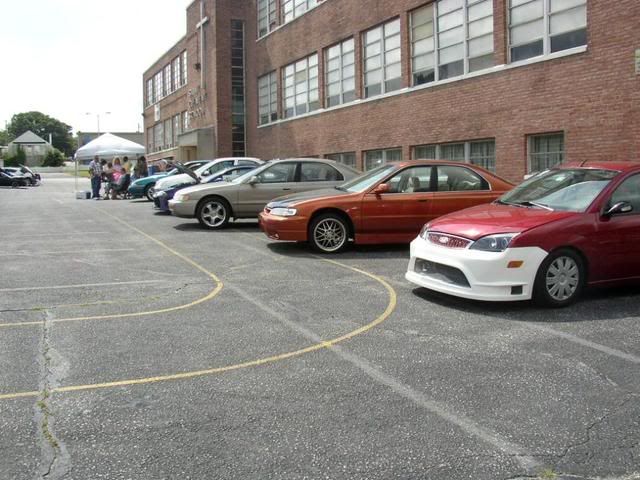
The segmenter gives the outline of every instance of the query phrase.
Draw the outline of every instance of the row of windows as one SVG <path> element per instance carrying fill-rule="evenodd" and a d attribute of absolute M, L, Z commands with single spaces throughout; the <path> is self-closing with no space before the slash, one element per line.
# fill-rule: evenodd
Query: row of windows
<path fill-rule="evenodd" d="M 160 151 L 172 148 L 178 146 L 178 136 L 189 129 L 189 113 L 185 111 L 163 121 L 158 122 L 154 126 L 147 128 L 147 153 Z"/>
<path fill-rule="evenodd" d="M 258 37 L 262 37 L 277 27 L 278 23 L 278 13 L 276 10 L 276 0 L 258 0 L 257 8 L 258 22 Z M 324 0 L 281 0 L 280 17 L 283 24 L 289 22 L 305 13 L 323 1 Z"/>
<path fill-rule="evenodd" d="M 429 159 L 473 164 L 494 172 L 496 167 L 495 150 L 495 139 L 439 144 L 420 145 L 412 147 L 412 159 Z M 527 137 L 527 148 L 529 164 L 529 172 L 539 172 L 550 168 L 563 162 L 565 157 L 564 150 L 564 133 L 554 133 L 553 134 L 531 135 Z M 363 155 L 363 169 L 367 171 L 389 162 L 401 161 L 403 157 L 401 148 L 384 149 L 365 151 Z M 325 155 L 326 157 L 357 169 L 356 152 L 344 152 Z"/>
<path fill-rule="evenodd" d="M 145 106 L 150 106 L 158 102 L 163 98 L 173 93 L 173 92 L 187 84 L 187 54 L 186 49 L 152 77 L 147 80 L 146 89 Z"/>
<path fill-rule="evenodd" d="M 492 67 L 494 63 L 494 29 L 493 0 L 439 0 L 409 12 L 411 75 L 412 86 L 445 80 Z M 512 62 L 576 47 L 586 44 L 586 0 L 509 0 L 510 55 Z M 397 18 L 363 32 L 361 38 L 363 95 L 366 99 L 402 88 L 402 70 L 401 21 Z M 285 119 L 320 109 L 318 74 L 319 53 L 314 54 L 281 68 L 283 88 L 282 112 Z M 323 50 L 324 72 L 324 108 L 356 100 L 355 38 L 351 38 Z M 278 120 L 277 95 L 277 71 L 258 78 L 260 125 Z"/>

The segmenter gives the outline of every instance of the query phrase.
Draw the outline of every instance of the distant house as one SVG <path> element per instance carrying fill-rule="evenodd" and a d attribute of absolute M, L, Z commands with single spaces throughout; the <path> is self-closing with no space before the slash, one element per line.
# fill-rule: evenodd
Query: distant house
<path fill-rule="evenodd" d="M 27 131 L 11 142 L 8 146 L 8 151 L 9 155 L 15 155 L 20 147 L 26 154 L 26 166 L 40 166 L 42 163 L 47 153 L 53 149 L 51 144 L 35 134 L 31 131 Z"/>

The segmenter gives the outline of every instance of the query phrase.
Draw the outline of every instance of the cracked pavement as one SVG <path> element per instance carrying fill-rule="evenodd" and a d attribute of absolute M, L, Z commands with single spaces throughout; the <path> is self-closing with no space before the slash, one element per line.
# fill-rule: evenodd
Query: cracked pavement
<path fill-rule="evenodd" d="M 2 227 L 4 250 L 0 259 L 0 349 L 0 394 L 35 394 L 0 400 L 0 480 L 67 479 L 474 479 L 640 480 L 640 287 L 590 292 L 578 305 L 561 311 L 540 310 L 529 304 L 486 304 L 463 301 L 412 287 L 403 280 L 409 249 L 401 246 L 356 248 L 329 258 L 384 278 L 397 293 L 397 304 L 389 318 L 371 330 L 332 347 L 254 367 L 173 380 L 56 392 L 57 388 L 162 376 L 232 365 L 295 351 L 348 333 L 376 319 L 388 306 L 389 294 L 378 281 L 321 260 L 302 245 L 270 242 L 252 222 L 241 222 L 222 232 L 202 231 L 195 222 L 153 214 L 149 203 L 141 201 L 97 202 L 74 200 L 73 179 L 52 175 L 38 189 L 0 190 L 0 215 L 11 228 Z M 225 286 L 215 298 L 188 308 L 149 316 L 64 322 L 65 318 L 126 314 L 136 311 L 166 309 L 202 299 L 215 286 L 204 274 L 143 236 L 102 214 L 103 210 L 153 236 L 220 277 Z"/>

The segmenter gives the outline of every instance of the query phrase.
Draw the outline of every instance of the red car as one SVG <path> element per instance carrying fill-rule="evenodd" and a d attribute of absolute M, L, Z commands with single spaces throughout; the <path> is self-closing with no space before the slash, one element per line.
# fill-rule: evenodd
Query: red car
<path fill-rule="evenodd" d="M 640 280 L 640 164 L 628 162 L 601 162 L 582 164 L 567 164 L 535 176 L 491 204 L 468 209 L 442 217 L 427 224 L 411 245 L 411 257 L 406 275 L 407 280 L 419 286 L 449 294 L 476 300 L 506 301 L 534 299 L 547 306 L 561 307 L 573 303 L 586 285 L 598 286 Z"/>
<path fill-rule="evenodd" d="M 309 241 L 317 251 L 326 253 L 337 252 L 346 247 L 350 238 L 357 244 L 408 243 L 417 235 L 425 222 L 445 214 L 475 205 L 489 203 L 505 192 L 513 188 L 512 184 L 477 166 L 462 163 L 425 161 L 408 161 L 386 164 L 368 172 L 338 187 L 285 196 L 271 201 L 259 216 L 260 226 L 269 238 L 278 240 Z"/>

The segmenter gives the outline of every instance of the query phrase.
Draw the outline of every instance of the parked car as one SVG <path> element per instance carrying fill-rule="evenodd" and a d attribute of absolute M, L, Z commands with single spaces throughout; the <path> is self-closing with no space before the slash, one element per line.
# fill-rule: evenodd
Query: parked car
<path fill-rule="evenodd" d="M 8 173 L 13 176 L 17 175 L 27 177 L 29 185 L 36 186 L 40 184 L 41 180 L 41 176 L 28 167 L 23 165 L 19 165 L 18 167 L 3 167 L 5 173 Z"/>
<path fill-rule="evenodd" d="M 256 168 L 255 166 L 249 165 L 239 165 L 219 171 L 218 173 L 202 179 L 198 178 L 194 172 L 190 172 L 195 183 L 200 183 L 204 184 L 209 183 L 215 183 L 223 181 L 231 181 L 243 174 Z M 170 213 L 169 206 L 169 200 L 173 199 L 176 192 L 193 185 L 193 183 L 185 183 L 187 184 L 178 185 L 165 190 L 154 189 L 154 208 L 164 212 Z"/>
<path fill-rule="evenodd" d="M 628 162 L 601 162 L 585 164 L 567 164 L 535 176 L 491 204 L 468 209 L 437 219 L 427 224 L 411 245 L 411 257 L 406 275 L 407 280 L 422 287 L 457 296 L 476 300 L 507 301 L 533 299 L 546 306 L 559 307 L 567 306 L 576 300 L 586 285 L 596 286 L 611 285 L 640 279 L 640 164 Z"/>
<path fill-rule="evenodd" d="M 356 177 L 360 173 L 348 166 L 329 160 L 303 158 L 297 159 L 274 160 L 230 182 L 192 186 L 177 193 L 169 203 L 169 208 L 174 215 L 187 218 L 197 218 L 202 226 L 212 229 L 224 228 L 231 219 L 255 218 L 268 202 L 287 193 L 294 193 L 336 186 Z"/>
<path fill-rule="evenodd" d="M 234 157 L 232 158 L 219 158 L 214 160 L 208 161 L 196 169 L 192 171 L 195 175 L 188 173 L 182 173 L 161 179 L 157 181 L 154 190 L 166 190 L 179 185 L 186 185 L 199 183 L 198 180 L 209 177 L 229 167 L 243 165 L 250 166 L 252 169 L 264 163 L 262 160 L 250 157 Z"/>
<path fill-rule="evenodd" d="M 0 168 L 0 186 L 16 188 L 29 185 L 29 180 L 26 176 L 16 174 L 12 175 L 5 170 L 4 168 Z"/>
<path fill-rule="evenodd" d="M 358 244 L 409 243 L 420 231 L 425 222 L 442 215 L 471 206 L 490 202 L 512 188 L 512 184 L 475 165 L 421 160 L 385 164 L 336 188 L 291 195 L 276 199 L 268 204 L 259 217 L 260 226 L 268 237 L 276 240 L 309 241 L 316 250 L 325 253 L 337 252 L 347 247 L 350 239 Z"/>
<path fill-rule="evenodd" d="M 176 175 L 180 173 L 177 169 L 173 168 L 169 170 L 145 177 L 139 178 L 135 180 L 129 185 L 128 192 L 129 195 L 134 198 L 146 197 L 149 201 L 153 201 L 153 189 L 158 181 L 166 177 Z M 192 169 L 199 168 L 205 161 L 192 161 L 184 164 L 184 166 Z"/>

